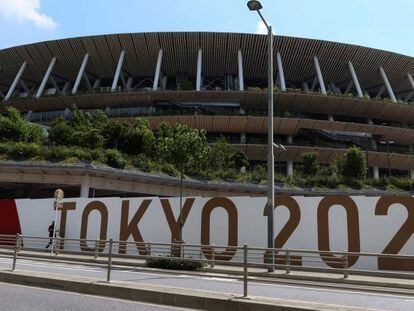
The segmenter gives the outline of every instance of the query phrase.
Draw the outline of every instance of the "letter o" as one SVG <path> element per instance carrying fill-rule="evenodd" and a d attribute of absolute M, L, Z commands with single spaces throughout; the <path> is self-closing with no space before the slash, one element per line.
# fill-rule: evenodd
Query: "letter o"
<path fill-rule="evenodd" d="M 203 208 L 202 212 L 201 221 L 201 245 L 210 245 L 210 232 L 211 214 L 214 209 L 218 207 L 222 207 L 227 211 L 228 215 L 228 247 L 222 252 L 214 252 L 215 258 L 216 260 L 229 261 L 233 258 L 236 253 L 237 249 L 238 241 L 238 214 L 237 209 L 235 205 L 230 199 L 226 198 L 213 198 L 208 201 Z M 202 248 L 203 253 L 207 259 L 212 259 L 212 255 L 213 251 L 212 247 L 207 246 Z"/>
<path fill-rule="evenodd" d="M 88 226 L 89 216 L 92 211 L 96 210 L 100 213 L 101 217 L 100 230 L 100 234 L 99 239 L 106 241 L 107 236 L 108 218 L 108 212 L 107 208 L 105 204 L 99 201 L 94 201 L 87 204 L 83 211 L 82 215 L 81 230 L 80 236 L 81 242 L 80 241 L 81 250 L 87 252 L 94 252 L 96 248 L 89 248 L 86 241 Z M 98 251 L 103 252 L 107 243 L 99 243 Z"/>
<path fill-rule="evenodd" d="M 355 203 L 350 197 L 344 196 L 327 196 L 322 199 L 318 207 L 317 213 L 318 233 L 318 247 L 319 251 L 331 251 L 329 239 L 329 210 L 334 205 L 342 205 L 346 211 L 347 219 L 348 252 L 360 252 L 360 240 L 359 217 L 358 208 Z M 332 254 L 320 254 L 322 260 L 329 266 L 333 268 L 342 268 L 342 259 Z M 348 266 L 350 267 L 354 265 L 360 256 L 349 256 L 348 261 Z"/>

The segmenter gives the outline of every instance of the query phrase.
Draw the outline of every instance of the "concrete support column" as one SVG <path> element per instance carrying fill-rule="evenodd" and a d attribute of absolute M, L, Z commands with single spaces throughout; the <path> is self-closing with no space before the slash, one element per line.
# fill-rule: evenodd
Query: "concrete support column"
<path fill-rule="evenodd" d="M 377 167 L 373 167 L 373 178 L 376 180 L 380 179 L 379 178 L 379 168 Z"/>
<path fill-rule="evenodd" d="M 122 68 L 123 63 L 125 55 L 125 52 L 123 51 L 121 51 L 118 62 L 114 77 L 111 89 L 112 92 L 116 91 Z"/>
<path fill-rule="evenodd" d="M 352 62 L 349 62 L 348 64 L 350 69 L 354 85 L 356 89 L 358 96 L 358 97 L 362 98 L 364 97 L 363 94 L 359 81 L 357 76 L 353 65 Z"/>
<path fill-rule="evenodd" d="M 161 48 L 158 53 L 158 55 L 156 69 L 153 86 L 153 90 L 155 91 L 158 89 L 159 79 L 160 81 L 161 68 L 163 55 L 163 51 Z"/>
<path fill-rule="evenodd" d="M 72 93 L 73 95 L 77 93 L 79 86 L 85 71 L 89 59 L 89 55 L 90 54 L 86 53 L 83 60 L 79 71 L 77 77 L 75 81 L 74 88 L 73 86 Z"/>
<path fill-rule="evenodd" d="M 414 169 L 413 169 L 411 170 L 410 171 L 410 178 L 414 180 Z"/>
<path fill-rule="evenodd" d="M 82 198 L 89 198 L 90 180 L 89 176 L 88 175 L 84 175 L 86 176 L 83 176 L 81 181 L 80 196 Z"/>
<path fill-rule="evenodd" d="M 278 73 L 280 81 L 280 88 L 282 92 L 285 92 L 286 90 L 286 86 L 284 73 L 282 61 L 281 56 L 279 52 L 278 51 L 276 55 L 277 61 Z"/>
<path fill-rule="evenodd" d="M 26 61 L 25 63 L 24 61 L 23 63 L 20 68 L 20 69 L 17 74 L 13 82 L 4 99 L 4 101 L 6 101 L 13 95 L 16 88 L 20 80 L 27 65 Z"/>
<path fill-rule="evenodd" d="M 314 59 L 314 63 L 317 74 L 317 76 L 321 91 L 322 94 L 327 95 L 327 94 L 323 77 L 320 67 L 319 62 L 317 57 L 315 55 Z"/>
<path fill-rule="evenodd" d="M 239 85 L 239 89 L 240 91 L 244 91 L 244 79 L 243 66 L 243 62 L 242 53 L 240 49 L 238 52 L 238 73 Z"/>
<path fill-rule="evenodd" d="M 385 71 L 381 66 L 380 68 L 380 72 L 389 95 L 392 101 L 395 103 L 397 102 L 397 100 L 387 77 Z"/>
<path fill-rule="evenodd" d="M 241 144 L 246 144 L 247 139 L 246 138 L 246 133 L 241 133 L 240 136 L 240 140 Z"/>
<path fill-rule="evenodd" d="M 64 115 L 64 119 L 66 120 L 70 120 L 71 114 L 71 110 L 69 108 L 65 108 Z"/>
<path fill-rule="evenodd" d="M 44 77 L 38 90 L 35 97 L 39 99 L 42 95 L 49 79 L 56 62 L 56 57 L 53 57 L 46 72 Z"/>
<path fill-rule="evenodd" d="M 293 142 L 293 136 L 292 135 L 288 135 L 287 138 L 287 144 L 292 144 Z"/>
<path fill-rule="evenodd" d="M 373 119 L 368 118 L 367 120 L 367 124 L 371 125 L 375 125 L 374 124 L 372 120 Z"/>
<path fill-rule="evenodd" d="M 197 67 L 196 85 L 196 91 L 200 91 L 201 90 L 202 78 L 202 50 L 200 49 L 198 50 Z"/>
<path fill-rule="evenodd" d="M 333 115 L 328 115 L 328 119 L 330 122 L 334 122 L 334 118 Z"/>
<path fill-rule="evenodd" d="M 26 120 L 30 122 L 32 120 L 33 112 L 34 111 L 30 110 L 27 112 Z"/>
<path fill-rule="evenodd" d="M 287 164 L 287 177 L 293 177 L 293 161 L 288 161 Z"/>
<path fill-rule="evenodd" d="M 410 85 L 412 89 L 412 90 L 407 96 L 405 99 L 407 102 L 411 99 L 414 94 L 414 80 L 411 74 L 409 73 L 407 73 L 407 77 Z"/>

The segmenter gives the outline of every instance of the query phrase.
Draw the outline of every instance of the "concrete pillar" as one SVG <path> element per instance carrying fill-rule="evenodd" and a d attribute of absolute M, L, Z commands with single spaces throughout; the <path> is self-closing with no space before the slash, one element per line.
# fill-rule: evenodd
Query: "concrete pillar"
<path fill-rule="evenodd" d="M 30 122 L 32 119 L 33 111 L 31 110 L 30 109 L 27 113 L 26 120 Z"/>
<path fill-rule="evenodd" d="M 380 179 L 379 178 L 379 168 L 377 167 L 373 167 L 373 178 L 376 180 Z"/>
<path fill-rule="evenodd" d="M 353 65 L 352 62 L 349 62 L 348 64 L 350 69 L 354 85 L 357 91 L 358 97 L 363 98 L 363 93 L 358 79 Z"/>
<path fill-rule="evenodd" d="M 374 125 L 373 121 L 371 120 L 373 119 L 368 118 L 367 120 L 367 124 L 370 125 Z"/>
<path fill-rule="evenodd" d="M 389 95 L 392 101 L 395 103 L 397 102 L 397 100 L 387 77 L 384 69 L 381 66 L 380 71 L 381 75 L 383 79 L 385 85 L 387 89 Z"/>
<path fill-rule="evenodd" d="M 161 72 L 161 68 L 163 55 L 163 51 L 164 50 L 160 49 L 158 55 L 157 63 L 156 68 L 156 69 L 153 86 L 153 90 L 156 91 L 157 91 L 160 77 Z"/>
<path fill-rule="evenodd" d="M 288 135 L 286 139 L 287 143 L 288 144 L 292 144 L 293 142 L 293 136 L 292 135 Z"/>
<path fill-rule="evenodd" d="M 39 99 L 42 95 L 49 79 L 56 62 L 56 57 L 53 57 L 46 72 L 44 77 L 38 90 L 35 97 Z"/>
<path fill-rule="evenodd" d="M 410 171 L 410 178 L 414 180 L 414 169 L 413 169 L 411 170 Z"/>
<path fill-rule="evenodd" d="M 317 74 L 317 76 L 321 91 L 322 94 L 327 95 L 327 94 L 324 81 L 323 78 L 322 72 L 320 68 L 319 62 L 317 57 L 315 55 L 314 59 L 314 63 Z"/>
<path fill-rule="evenodd" d="M 88 175 L 84 175 L 86 176 L 83 176 L 81 181 L 80 196 L 82 198 L 89 198 L 89 197 L 90 179 Z"/>
<path fill-rule="evenodd" d="M 281 56 L 279 52 L 277 52 L 276 57 L 277 59 L 278 73 L 280 81 L 280 90 L 283 92 L 287 91 L 286 90 L 286 86 L 284 73 L 282 61 Z"/>
<path fill-rule="evenodd" d="M 238 73 L 239 85 L 239 89 L 240 91 L 244 91 L 244 79 L 243 66 L 243 62 L 242 53 L 240 49 L 238 52 Z"/>
<path fill-rule="evenodd" d="M 240 140 L 241 144 L 246 144 L 247 139 L 246 138 L 246 134 L 245 133 L 241 133 L 240 136 Z"/>
<path fill-rule="evenodd" d="M 73 86 L 72 93 L 73 95 L 77 93 L 79 86 L 85 71 L 89 59 L 89 55 L 90 54 L 86 53 L 83 60 L 79 71 L 77 77 L 75 81 L 74 88 Z"/>
<path fill-rule="evenodd" d="M 201 90 L 202 78 L 202 50 L 200 49 L 198 50 L 197 67 L 196 85 L 196 91 L 200 91 Z"/>
<path fill-rule="evenodd" d="M 20 68 L 20 69 L 17 74 L 9 90 L 4 99 L 4 101 L 7 101 L 13 94 L 20 80 L 27 65 L 26 61 L 25 63 L 24 61 L 23 63 Z"/>
<path fill-rule="evenodd" d="M 287 177 L 293 177 L 293 161 L 288 161 L 287 164 Z"/>
<path fill-rule="evenodd" d="M 64 119 L 66 120 L 70 120 L 71 114 L 71 110 L 69 108 L 65 108 L 64 115 Z"/>
<path fill-rule="evenodd" d="M 328 115 L 328 119 L 330 122 L 334 122 L 334 118 L 333 115 Z"/>
<path fill-rule="evenodd" d="M 123 63 L 125 56 L 125 52 L 123 51 L 121 51 L 118 62 L 114 77 L 113 82 L 111 87 L 111 91 L 113 92 L 116 91 L 122 68 Z"/>

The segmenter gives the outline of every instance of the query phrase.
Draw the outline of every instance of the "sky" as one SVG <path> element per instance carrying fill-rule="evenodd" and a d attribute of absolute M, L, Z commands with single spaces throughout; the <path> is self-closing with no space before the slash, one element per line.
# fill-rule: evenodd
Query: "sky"
<path fill-rule="evenodd" d="M 247 10 L 246 0 L 73 0 L 0 0 L 0 49 L 12 46 L 35 42 L 62 38 L 100 34 L 163 31 L 204 31 L 262 33 L 266 30 L 261 24 L 258 15 Z M 414 10 L 414 0 L 261 0 L 263 7 L 262 13 L 274 29 L 276 35 L 281 35 L 319 39 L 362 45 L 414 56 L 414 48 L 412 14 Z"/>

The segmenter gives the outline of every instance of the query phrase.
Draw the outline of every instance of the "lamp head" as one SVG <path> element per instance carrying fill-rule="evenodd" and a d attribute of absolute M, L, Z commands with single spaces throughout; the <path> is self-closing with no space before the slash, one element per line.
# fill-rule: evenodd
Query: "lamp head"
<path fill-rule="evenodd" d="M 247 5 L 250 11 L 258 11 L 262 9 L 263 7 L 259 1 L 255 0 L 251 0 L 249 1 L 248 1 Z"/>

